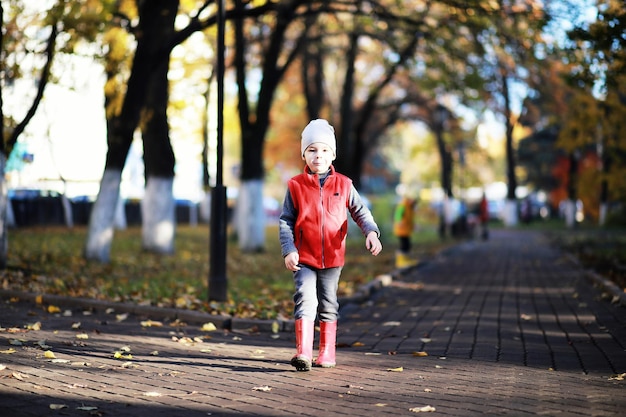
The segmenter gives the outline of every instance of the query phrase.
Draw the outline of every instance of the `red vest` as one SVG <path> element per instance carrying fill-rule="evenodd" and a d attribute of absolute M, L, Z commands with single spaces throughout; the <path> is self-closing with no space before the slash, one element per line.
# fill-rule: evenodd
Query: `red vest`
<path fill-rule="evenodd" d="M 300 263 L 320 269 L 343 266 L 345 261 L 345 246 L 348 227 L 347 212 L 352 181 L 346 176 L 337 173 L 331 165 L 331 171 L 325 181 L 324 186 L 320 187 L 319 176 L 315 174 L 303 173 L 292 178 L 288 183 L 289 189 L 294 206 L 298 214 L 294 229 L 295 245 L 298 250 Z"/>

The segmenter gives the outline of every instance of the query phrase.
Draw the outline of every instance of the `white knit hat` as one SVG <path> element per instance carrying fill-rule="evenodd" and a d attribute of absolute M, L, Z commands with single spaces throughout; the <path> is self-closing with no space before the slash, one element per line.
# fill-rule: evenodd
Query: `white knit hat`
<path fill-rule="evenodd" d="M 325 119 L 314 119 L 304 129 L 301 135 L 301 154 L 304 155 L 306 149 L 313 143 L 321 143 L 328 146 L 332 149 L 334 157 L 336 154 L 336 139 L 334 133 L 334 128 Z"/>

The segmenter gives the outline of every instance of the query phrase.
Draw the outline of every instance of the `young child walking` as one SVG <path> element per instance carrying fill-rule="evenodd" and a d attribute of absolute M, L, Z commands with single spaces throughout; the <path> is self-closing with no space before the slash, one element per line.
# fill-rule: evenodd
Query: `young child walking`
<path fill-rule="evenodd" d="M 336 157 L 336 141 L 333 128 L 325 119 L 315 119 L 307 125 L 301 134 L 301 155 L 305 163 L 304 172 L 289 180 L 279 224 L 279 235 L 285 267 L 293 272 L 295 288 L 294 299 L 294 310 L 296 341 L 296 353 L 290 362 L 299 371 L 310 371 L 313 359 L 314 324 L 317 317 L 320 323 L 320 334 L 319 353 L 315 362 L 317 366 L 328 368 L 336 366 L 335 352 L 338 309 L 337 291 L 340 275 L 345 259 L 345 248 L 348 229 L 347 211 L 365 235 L 365 246 L 375 256 L 381 252 L 382 245 L 379 239 L 380 231 L 370 211 L 366 206 L 349 178 L 336 172 L 332 164 Z"/>

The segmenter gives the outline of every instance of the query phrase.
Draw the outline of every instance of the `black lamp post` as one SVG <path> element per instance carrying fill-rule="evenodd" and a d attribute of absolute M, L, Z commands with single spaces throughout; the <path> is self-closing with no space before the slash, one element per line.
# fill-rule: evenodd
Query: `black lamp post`
<path fill-rule="evenodd" d="M 223 118 L 224 96 L 224 82 L 225 62 L 224 58 L 225 46 L 225 35 L 224 0 L 219 0 L 217 14 L 217 144 L 217 153 L 216 182 L 211 194 L 210 243 L 210 266 L 208 288 L 208 297 L 210 301 L 227 301 L 226 253 L 226 188 L 223 184 Z"/>
<path fill-rule="evenodd" d="M 441 205 L 439 220 L 439 234 L 441 238 L 445 238 L 447 225 L 446 222 L 446 211 L 448 203 L 447 199 L 451 198 L 450 175 L 449 162 L 450 157 L 449 152 L 446 147 L 443 137 L 445 127 L 448 117 L 448 109 L 444 106 L 438 104 L 435 108 L 432 114 L 435 133 L 441 161 L 441 186 L 444 193 L 444 199 Z"/>

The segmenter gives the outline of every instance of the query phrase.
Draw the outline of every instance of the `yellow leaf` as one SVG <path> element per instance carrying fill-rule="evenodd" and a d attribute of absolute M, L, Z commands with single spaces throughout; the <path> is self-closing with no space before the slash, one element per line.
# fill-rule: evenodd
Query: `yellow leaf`
<path fill-rule="evenodd" d="M 203 324 L 203 326 L 201 327 L 201 331 L 206 331 L 208 332 L 217 330 L 216 326 L 211 322 L 210 322 Z"/>
<path fill-rule="evenodd" d="M 354 347 L 360 347 L 364 346 L 364 343 L 360 342 L 356 342 L 351 345 Z"/>
<path fill-rule="evenodd" d="M 5 354 L 11 354 L 16 352 L 16 350 L 12 348 L 9 349 L 0 351 L 0 353 Z"/>
<path fill-rule="evenodd" d="M 35 300 L 36 304 L 41 304 L 43 303 L 43 299 L 42 295 L 37 295 L 39 296 L 36 296 Z"/>
<path fill-rule="evenodd" d="M 36 331 L 41 330 L 41 323 L 39 322 L 38 322 L 31 324 L 27 325 L 27 329 Z"/>
<path fill-rule="evenodd" d="M 403 367 L 399 367 L 397 368 L 391 368 L 387 369 L 388 371 L 393 372 L 403 372 Z"/>
<path fill-rule="evenodd" d="M 89 338 L 88 334 L 82 333 L 80 333 L 76 335 L 76 338 L 79 339 L 87 339 Z"/>
<path fill-rule="evenodd" d="M 123 314 L 117 314 L 116 316 L 116 320 L 119 322 L 126 320 L 128 316 L 129 315 L 125 313 Z"/>
<path fill-rule="evenodd" d="M 428 356 L 428 353 L 424 351 L 420 351 L 416 352 L 413 352 L 413 356 L 418 357 L 424 357 Z"/>
<path fill-rule="evenodd" d="M 147 321 L 141 321 L 141 326 L 144 327 L 159 327 L 163 326 L 162 322 L 149 320 L 145 320 Z"/>
<path fill-rule="evenodd" d="M 59 307 L 53 305 L 49 305 L 47 309 L 48 313 L 52 314 L 55 313 L 60 313 L 61 311 Z"/>
<path fill-rule="evenodd" d="M 44 352 L 44 357 L 47 359 L 55 359 L 56 357 L 54 353 L 52 351 L 48 350 Z"/>

